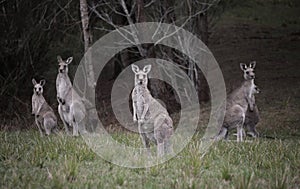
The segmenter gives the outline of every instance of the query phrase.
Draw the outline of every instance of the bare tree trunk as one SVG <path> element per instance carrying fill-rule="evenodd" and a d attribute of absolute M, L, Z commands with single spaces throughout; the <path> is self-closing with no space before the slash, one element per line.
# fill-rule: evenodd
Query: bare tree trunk
<path fill-rule="evenodd" d="M 90 45 L 91 41 L 91 37 L 89 29 L 89 23 L 88 8 L 87 1 L 85 0 L 80 0 L 80 6 L 81 18 L 83 34 L 84 44 L 84 51 L 86 52 L 88 49 Z"/>
<path fill-rule="evenodd" d="M 88 9 L 87 0 L 80 0 L 80 6 L 81 18 L 83 35 L 84 43 L 84 50 L 85 54 L 87 52 L 89 47 L 92 42 L 92 37 L 89 28 L 89 20 Z M 95 87 L 95 83 L 93 66 L 91 56 L 92 56 L 89 52 L 85 57 L 85 63 L 87 71 L 87 76 L 88 86 L 94 89 Z"/>
<path fill-rule="evenodd" d="M 92 60 L 92 52 L 88 50 L 90 46 L 92 43 L 92 36 L 89 29 L 89 22 L 88 7 L 87 0 L 80 0 L 80 8 L 82 27 L 84 43 L 84 52 L 86 53 L 84 57 L 85 64 L 85 68 L 87 75 L 87 83 L 89 87 L 85 87 L 84 94 L 85 97 L 87 101 L 85 104 L 87 108 L 87 115 L 88 121 L 86 127 L 89 131 L 93 131 L 96 129 L 97 125 L 97 112 L 93 104 L 90 103 L 89 99 L 94 99 L 95 97 L 95 90 L 96 84 L 94 76 L 94 72 Z"/>

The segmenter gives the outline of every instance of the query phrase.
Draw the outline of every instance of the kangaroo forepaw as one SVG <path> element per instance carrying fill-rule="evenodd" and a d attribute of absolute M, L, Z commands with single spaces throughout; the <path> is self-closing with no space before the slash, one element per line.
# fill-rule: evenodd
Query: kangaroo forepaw
<path fill-rule="evenodd" d="M 254 106 L 250 106 L 249 108 L 252 113 L 254 110 Z"/>
<path fill-rule="evenodd" d="M 145 120 L 143 119 L 141 119 L 137 121 L 139 122 L 137 123 L 141 124 L 145 122 Z"/>
<path fill-rule="evenodd" d="M 137 122 L 137 120 L 135 116 L 133 118 L 134 123 L 135 122 Z"/>
<path fill-rule="evenodd" d="M 70 107 L 66 105 L 65 104 L 62 108 L 64 112 L 65 112 L 69 113 L 70 109 Z"/>

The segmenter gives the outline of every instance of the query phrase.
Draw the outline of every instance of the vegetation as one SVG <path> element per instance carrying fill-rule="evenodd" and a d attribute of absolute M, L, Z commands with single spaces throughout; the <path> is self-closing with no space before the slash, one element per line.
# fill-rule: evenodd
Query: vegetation
<path fill-rule="evenodd" d="M 219 18 L 214 21 L 210 31 L 209 46 L 221 66 L 228 92 L 237 87 L 242 79 L 238 63 L 257 60 L 256 75 L 256 83 L 262 91 L 256 98 L 261 118 L 258 129 L 262 137 L 256 140 L 250 139 L 242 143 L 231 141 L 214 143 L 202 159 L 199 149 L 202 133 L 206 126 L 209 110 L 209 103 L 202 104 L 201 118 L 199 127 L 193 139 L 183 151 L 166 163 L 147 169 L 134 169 L 124 168 L 105 161 L 91 150 L 80 137 L 67 136 L 62 132 L 56 135 L 41 138 L 30 114 L 31 78 L 38 75 L 37 79 L 47 78 L 45 89 L 45 98 L 50 101 L 50 105 L 56 110 L 56 102 L 55 95 L 56 55 L 60 54 L 65 57 L 72 54 L 76 61 L 80 59 L 84 48 L 81 39 L 81 26 L 78 9 L 79 1 L 67 5 L 69 1 L 63 1 L 63 8 L 50 1 L 12 1 L 1 1 L 8 16 L 0 21 L 4 29 L 3 35 L 0 36 L 1 67 L 0 74 L 0 120 L 0 188 L 244 188 L 300 188 L 300 115 L 299 111 L 300 103 L 300 53 L 300 32 L 299 0 L 293 0 L 224 0 L 219 3 L 223 6 L 215 13 Z M 139 135 L 118 131 L 120 125 L 104 112 L 100 114 L 100 118 L 105 120 L 115 139 L 127 145 L 141 145 Z M 54 17 L 41 17 L 44 10 L 51 10 Z M 102 31 L 93 33 L 94 39 L 103 35 Z M 91 19 L 91 23 L 97 23 L 95 15 Z M 175 112 L 172 116 L 176 121 L 179 117 Z M 107 98 L 105 90 L 100 90 L 101 94 Z M 72 73 L 75 69 L 76 65 L 70 68 Z M 112 81 L 104 80 L 111 85 Z M 104 105 L 107 112 L 109 107 Z M 232 141 L 237 137 L 231 136 Z M 97 100 L 102 103 L 103 98 Z"/>
<path fill-rule="evenodd" d="M 72 79 L 76 69 L 87 48 L 100 38 L 105 34 L 121 26 L 139 22 L 164 22 L 182 24 L 185 20 L 191 20 L 188 25 L 198 24 L 198 20 L 190 19 L 192 13 L 200 16 L 201 9 L 207 5 L 199 3 L 193 8 L 193 12 L 188 12 L 188 3 L 193 3 L 194 1 L 183 2 L 174 0 L 170 1 L 158 1 L 148 4 L 142 0 L 127 0 L 113 1 L 103 0 L 99 1 L 95 0 L 78 0 L 74 1 L 64 0 L 58 2 L 46 1 L 6 0 L 0 2 L 1 7 L 0 24 L 4 31 L 0 38 L 0 59 L 2 68 L 0 72 L 0 95 L 10 100 L 1 102 L 0 106 L 1 110 L 6 110 L 0 116 L 9 123 L 11 119 L 16 119 L 17 122 L 25 122 L 29 119 L 30 111 L 30 101 L 28 97 L 31 95 L 31 78 L 34 77 L 38 80 L 43 79 L 47 79 L 47 84 L 46 96 L 49 96 L 50 104 L 54 104 L 56 100 L 54 97 L 55 91 L 55 78 L 57 74 L 57 63 L 56 58 L 58 54 L 65 58 L 73 55 L 75 63 L 71 67 L 70 74 Z M 155 57 L 155 51 L 159 51 L 159 49 L 153 50 L 146 49 L 149 47 L 141 47 L 139 48 L 133 48 L 116 56 L 108 65 L 103 80 L 107 82 L 116 76 L 122 69 L 138 59 L 142 57 Z M 159 83 L 156 87 L 152 87 L 153 92 L 162 88 L 164 84 Z M 218 0 L 206 0 L 214 5 Z M 108 98 L 100 96 L 101 100 L 107 100 Z M 145 49 L 146 54 L 143 54 L 141 48 Z M 199 36 L 202 31 L 195 31 Z M 195 26 L 188 28 L 193 31 Z M 176 12 L 178 21 L 174 17 Z M 98 90 L 105 91 L 107 89 L 100 89 Z M 22 114 L 26 111 L 26 115 Z"/>
<path fill-rule="evenodd" d="M 196 136 L 192 142 L 178 155 L 166 163 L 147 169 L 132 169 L 120 167 L 105 161 L 91 151 L 81 138 L 77 138 L 60 135 L 41 138 L 37 131 L 28 131 L 24 132 L 0 132 L 0 139 L 1 144 L 0 149 L 1 154 L 0 159 L 0 173 L 1 177 L 0 184 L 0 188 L 221 188 L 265 188 L 296 188 L 300 182 L 300 173 L 299 169 L 300 161 L 300 145 L 299 140 L 291 139 L 260 140 L 242 143 L 230 142 L 222 142 L 213 144 L 206 155 L 201 159 L 201 154 L 199 150 L 199 141 L 200 137 Z M 140 141 L 136 134 L 130 134 L 118 133 L 118 137 L 128 140 Z"/>

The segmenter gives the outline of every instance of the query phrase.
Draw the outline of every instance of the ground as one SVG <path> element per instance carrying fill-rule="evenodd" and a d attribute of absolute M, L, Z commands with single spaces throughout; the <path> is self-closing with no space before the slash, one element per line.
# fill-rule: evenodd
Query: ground
<path fill-rule="evenodd" d="M 255 97 L 261 114 L 262 119 L 258 127 L 261 132 L 271 132 L 276 135 L 281 135 L 285 133 L 299 138 L 300 108 L 300 56 L 299 52 L 300 48 L 300 14 L 299 7 L 289 6 L 280 4 L 258 3 L 251 1 L 247 1 L 243 6 L 239 6 L 227 12 L 216 27 L 216 31 L 212 36 L 211 42 L 209 46 L 216 58 L 222 70 L 225 80 L 228 92 L 236 88 L 240 83 L 242 79 L 242 75 L 239 66 L 240 62 L 248 63 L 254 59 L 257 63 L 255 71 L 256 75 L 255 82 L 262 91 Z"/>
<path fill-rule="evenodd" d="M 196 134 L 188 146 L 178 155 L 166 163 L 149 169 L 134 169 L 122 168 L 104 160 L 91 151 L 80 137 L 76 138 L 60 134 L 41 138 L 37 130 L 7 132 L 0 131 L 0 188 L 7 188 L 300 188 L 300 182 L 300 76 L 300 22 L 299 7 L 266 1 L 247 1 L 242 6 L 238 6 L 226 12 L 217 23 L 210 39 L 209 47 L 214 54 L 223 72 L 228 92 L 235 88 L 242 79 L 239 63 L 257 60 L 256 75 L 256 83 L 262 91 L 256 99 L 261 115 L 261 121 L 257 127 L 262 136 L 270 136 L 276 139 L 262 138 L 248 142 L 238 143 L 232 141 L 213 144 L 206 155 L 201 158 L 200 146 L 201 132 Z M 116 132 L 114 136 L 125 143 L 140 142 L 139 137 L 135 134 Z M 199 127 L 205 127 L 203 119 Z M 204 110 L 203 115 L 210 114 Z"/>

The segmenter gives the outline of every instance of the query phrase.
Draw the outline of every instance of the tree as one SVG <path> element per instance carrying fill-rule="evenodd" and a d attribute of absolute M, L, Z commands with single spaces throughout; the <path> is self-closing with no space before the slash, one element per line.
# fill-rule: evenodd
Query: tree
<path fill-rule="evenodd" d="M 88 7 L 87 0 L 80 0 L 80 7 L 81 19 L 83 35 L 84 43 L 84 52 L 87 53 L 84 60 L 86 64 L 87 76 L 87 80 L 88 86 L 92 88 L 93 89 L 95 89 L 95 84 L 94 73 L 91 54 L 89 52 L 88 54 L 88 49 L 92 43 L 92 37 L 89 27 L 89 20 Z"/>
<path fill-rule="evenodd" d="M 57 72 L 56 56 L 60 54 L 64 57 L 73 56 L 78 60 L 90 48 L 93 42 L 93 38 L 98 39 L 106 33 L 118 29 L 122 26 L 144 21 L 153 22 L 162 22 L 173 24 L 199 35 L 203 41 L 207 42 L 208 30 L 215 15 L 225 10 L 215 9 L 211 11 L 210 7 L 217 4 L 219 0 L 149 0 L 87 0 L 71 1 L 67 0 L 55 1 L 34 1 L 6 0 L 1 3 L 0 25 L 2 29 L 0 37 L 0 56 L 2 68 L 0 72 L 0 94 L 2 98 L 8 100 L 1 102 L 1 110 L 8 116 L 21 118 L 24 112 L 29 112 L 23 120 L 28 120 L 27 115 L 30 115 L 30 105 L 28 97 L 32 94 L 31 77 L 38 79 L 47 79 L 47 87 L 45 91 L 52 105 L 56 106 L 55 91 L 55 79 Z M 114 64 L 120 65 L 121 70 L 133 62 L 148 57 L 156 57 L 176 62 L 189 76 L 194 82 L 196 86 L 200 86 L 199 91 L 206 91 L 201 89 L 203 82 L 199 83 L 199 79 L 202 75 L 192 62 L 183 55 L 171 49 L 156 45 L 143 44 L 128 48 L 114 58 Z M 95 83 L 91 55 L 87 54 L 86 59 L 87 83 L 90 89 L 94 89 Z M 159 94 L 166 94 L 163 84 L 155 87 L 151 83 L 150 87 L 155 96 Z M 133 27 L 130 32 L 136 44 L 137 40 Z M 72 64 L 70 71 L 70 76 L 72 79 L 74 69 Z M 181 45 L 183 49 L 188 45 L 187 41 Z M 226 7 L 226 2 L 222 1 L 222 7 Z M 209 14 L 205 14 L 209 10 Z M 176 35 L 176 32 L 171 35 Z"/>
<path fill-rule="evenodd" d="M 92 11 L 103 21 L 109 25 L 111 30 L 115 29 L 118 31 L 120 24 L 120 19 L 123 20 L 123 25 L 131 24 L 131 29 L 130 31 L 135 44 L 139 44 L 139 40 L 135 32 L 134 23 L 150 21 L 160 22 L 164 22 L 177 25 L 181 28 L 184 28 L 197 35 L 206 43 L 208 43 L 208 30 L 209 26 L 208 19 L 208 9 L 219 2 L 219 0 L 194 0 L 196 1 L 189 0 L 185 1 L 169 0 L 159 1 L 151 0 L 153 1 L 136 0 L 124 1 L 126 0 L 119 0 L 119 2 L 112 2 L 107 0 L 97 1 L 97 4 L 93 6 Z M 196 64 L 185 56 L 170 49 L 164 48 L 160 46 L 142 45 L 136 45 L 136 49 L 131 49 L 131 51 L 137 50 L 137 52 L 141 58 L 158 57 L 169 60 L 178 59 L 177 63 L 181 65 L 186 70 L 188 75 L 193 82 L 196 89 L 201 93 L 200 98 L 207 100 L 209 99 L 208 87 L 206 84 L 205 79 Z M 150 83 L 150 88 L 153 96 L 158 97 L 158 94 L 165 94 L 166 89 L 161 82 L 154 81 Z M 131 62 L 128 60 L 134 60 L 133 53 L 121 53 L 121 58 L 124 68 Z M 182 49 L 186 49 L 189 45 L 189 41 L 182 41 Z M 108 27 L 104 28 L 107 32 Z M 177 35 L 176 32 L 172 35 Z"/>

